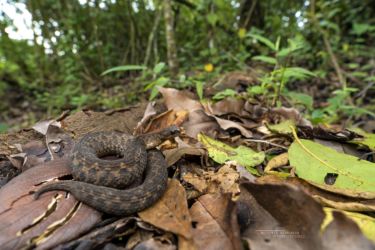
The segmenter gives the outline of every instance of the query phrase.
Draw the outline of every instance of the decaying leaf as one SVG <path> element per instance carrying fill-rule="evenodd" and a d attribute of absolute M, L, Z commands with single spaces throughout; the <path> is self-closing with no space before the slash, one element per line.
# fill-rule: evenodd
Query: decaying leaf
<path fill-rule="evenodd" d="M 183 187 L 177 180 L 173 179 L 169 181 L 167 190 L 160 200 L 155 203 L 154 205 L 147 209 L 138 213 L 141 219 L 153 225 L 166 231 L 173 232 L 179 236 L 179 244 L 183 244 L 183 249 L 190 249 L 194 248 L 194 244 L 192 241 L 192 232 L 191 219 L 187 205 L 185 189 Z"/>
<path fill-rule="evenodd" d="M 234 250 L 241 249 L 241 245 L 239 228 L 235 211 L 235 203 L 230 199 L 230 195 L 226 195 L 217 193 L 215 194 L 207 194 L 200 197 L 197 202 L 194 203 L 190 210 L 191 217 L 194 225 L 193 234 L 194 241 L 198 249 L 229 249 L 227 250 L 236 249 Z"/>
<path fill-rule="evenodd" d="M 264 171 L 267 173 L 279 167 L 281 167 L 287 165 L 289 161 L 288 157 L 288 153 L 285 153 L 278 155 L 271 159 L 267 164 Z"/>
<path fill-rule="evenodd" d="M 206 150 L 200 146 L 196 145 L 192 145 L 185 142 L 179 138 L 175 138 L 176 141 L 179 147 L 167 150 L 164 150 L 163 153 L 166 159 L 168 166 L 170 166 L 174 164 L 179 160 L 185 155 L 191 155 L 198 156 L 206 158 Z"/>
<path fill-rule="evenodd" d="M 351 197 L 341 195 L 330 192 L 312 185 L 306 181 L 302 179 L 294 177 L 281 178 L 276 175 L 268 175 L 259 177 L 256 181 L 257 183 L 280 184 L 287 183 L 295 186 L 303 190 L 311 196 L 317 201 L 324 206 L 328 206 L 342 210 L 353 211 L 375 211 L 375 199 L 367 199 Z"/>
<path fill-rule="evenodd" d="M 204 144 L 208 151 L 210 157 L 215 161 L 221 164 L 225 163 L 227 161 L 235 161 L 239 164 L 247 168 L 247 170 L 254 174 L 257 174 L 257 171 L 253 167 L 260 164 L 264 161 L 265 156 L 264 152 L 256 152 L 249 148 L 245 146 L 241 146 L 234 148 L 228 145 L 213 139 L 209 137 L 202 134 L 198 134 L 198 140 L 203 144 Z"/>
<path fill-rule="evenodd" d="M 324 210 L 326 214 L 326 218 L 322 226 L 323 231 L 324 230 L 328 224 L 332 222 L 333 218 L 332 214 L 333 214 L 334 211 L 338 211 L 341 212 L 354 221 L 361 230 L 363 234 L 364 235 L 375 243 L 375 219 L 372 217 L 363 214 L 339 210 L 326 207 Z"/>
<path fill-rule="evenodd" d="M 300 190 L 288 185 L 258 184 L 250 183 L 243 183 L 241 187 L 240 204 L 242 204 L 240 208 L 240 219 L 245 222 L 241 227 L 242 235 L 247 241 L 251 249 L 316 249 L 322 249 L 322 244 L 320 236 L 320 226 L 324 217 L 324 213 L 322 207 L 310 197 Z"/>
<path fill-rule="evenodd" d="M 190 112 L 203 109 L 202 108 L 202 106 L 199 101 L 193 99 L 189 97 L 182 91 L 176 90 L 178 89 L 158 87 L 158 89 L 163 96 L 165 105 L 166 105 L 168 109 L 172 109 L 176 111 L 186 110 Z"/>
<path fill-rule="evenodd" d="M 231 193 L 233 199 L 240 193 L 239 186 L 239 179 L 240 175 L 235 169 L 236 166 L 233 166 L 229 163 L 221 167 L 217 172 L 211 171 L 204 172 L 200 175 L 194 174 L 190 172 L 184 175 L 183 174 L 183 179 L 187 182 L 194 186 L 195 189 L 202 193 Z"/>
<path fill-rule="evenodd" d="M 323 244 L 325 249 L 339 249 L 350 250 L 354 249 L 363 250 L 371 250 L 375 249 L 375 245 L 364 236 L 361 231 L 358 227 L 352 220 L 348 218 L 342 213 L 337 211 L 333 211 L 333 215 L 334 219 L 327 227 L 324 231 L 322 239 Z"/>

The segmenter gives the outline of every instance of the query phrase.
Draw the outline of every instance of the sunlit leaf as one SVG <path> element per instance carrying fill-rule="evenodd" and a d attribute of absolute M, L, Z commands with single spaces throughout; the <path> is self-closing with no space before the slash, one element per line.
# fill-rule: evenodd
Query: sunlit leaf
<path fill-rule="evenodd" d="M 267 38 L 258 34 L 249 33 L 246 35 L 257 40 L 267 46 L 274 51 L 276 51 L 276 47 L 274 43 Z"/>
<path fill-rule="evenodd" d="M 261 61 L 266 63 L 273 64 L 273 65 L 277 64 L 277 60 L 275 58 L 267 56 L 263 56 L 259 55 L 260 56 L 255 56 L 251 58 L 254 60 Z"/>
<path fill-rule="evenodd" d="M 239 164 L 245 167 L 249 171 L 254 174 L 257 174 L 257 170 L 254 167 L 260 164 L 264 161 L 265 157 L 264 152 L 256 152 L 249 148 L 245 146 L 241 146 L 234 148 L 226 144 L 211 138 L 202 134 L 198 134 L 198 140 L 204 145 L 208 151 L 209 156 L 215 161 L 222 164 L 228 161 L 235 161 Z"/>
<path fill-rule="evenodd" d="M 201 81 L 196 81 L 195 84 L 197 94 L 200 100 L 204 99 L 203 98 L 203 87 L 204 83 Z"/>
<path fill-rule="evenodd" d="M 214 100 L 220 100 L 225 98 L 226 97 L 233 97 L 237 95 L 237 92 L 235 90 L 231 89 L 226 89 L 224 90 L 219 92 L 215 94 L 212 98 Z"/>
<path fill-rule="evenodd" d="M 321 188 L 334 192 L 354 197 L 375 198 L 375 179 L 372 177 L 375 176 L 375 163 L 361 160 L 356 157 L 337 152 L 333 149 L 311 141 L 302 139 L 298 139 L 295 135 L 295 140 L 289 148 L 288 152 L 290 164 L 295 168 L 295 172 L 299 178 L 301 178 Z"/>
<path fill-rule="evenodd" d="M 156 64 L 153 70 L 154 75 L 155 74 L 159 74 L 164 68 L 166 64 L 163 62 L 159 62 L 161 63 Z"/>
<path fill-rule="evenodd" d="M 123 66 L 119 66 L 111 68 L 105 71 L 101 74 L 103 76 L 110 73 L 114 72 L 125 71 L 142 70 L 148 69 L 147 68 L 146 66 L 138 65 L 121 65 Z"/>

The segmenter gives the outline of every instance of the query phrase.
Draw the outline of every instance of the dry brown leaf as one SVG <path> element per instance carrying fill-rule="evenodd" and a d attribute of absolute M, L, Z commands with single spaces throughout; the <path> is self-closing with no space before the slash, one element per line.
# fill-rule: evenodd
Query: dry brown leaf
<path fill-rule="evenodd" d="M 334 210 L 333 215 L 334 219 L 327 227 L 324 231 L 322 242 L 326 250 L 332 249 L 349 250 L 357 249 L 360 250 L 375 250 L 375 244 L 365 237 L 355 222 L 348 218 L 342 213 Z"/>
<path fill-rule="evenodd" d="M 189 155 L 200 156 L 201 158 L 206 156 L 206 150 L 203 148 L 197 145 L 192 145 L 185 142 L 179 138 L 177 137 L 175 140 L 179 146 L 176 148 L 165 150 L 164 149 L 163 153 L 167 162 L 167 165 L 170 166 L 174 164 L 179 160 L 185 155 Z"/>
<path fill-rule="evenodd" d="M 37 185 L 49 180 L 67 175 L 71 173 L 69 166 L 69 161 L 66 159 L 57 160 L 48 162 L 30 169 L 19 175 L 13 179 L 0 189 L 0 213 L 1 213 L 9 209 L 14 205 L 17 205 L 19 198 L 23 197 L 29 194 L 29 192 L 38 189 Z"/>
<path fill-rule="evenodd" d="M 231 193 L 234 198 L 240 193 L 239 184 L 239 177 L 240 177 L 239 173 L 235 170 L 235 166 L 227 163 L 218 170 L 217 172 L 213 171 L 205 171 L 200 175 L 195 174 L 190 172 L 182 176 L 184 180 L 194 186 L 195 189 L 202 193 L 219 193 L 217 192 L 226 193 Z"/>
<path fill-rule="evenodd" d="M 238 129 L 243 136 L 247 138 L 248 138 L 252 137 L 252 133 L 241 125 L 239 122 L 236 122 L 229 120 L 224 119 L 214 116 L 213 117 L 218 123 L 220 127 L 224 130 L 226 130 L 232 128 Z"/>
<path fill-rule="evenodd" d="M 55 125 L 50 125 L 47 131 L 46 136 L 46 144 L 48 148 L 49 154 L 51 155 L 52 159 L 55 159 L 65 157 L 69 157 L 74 144 L 72 137 L 69 134 L 59 127 L 53 126 Z"/>
<path fill-rule="evenodd" d="M 273 108 L 269 111 L 268 116 L 273 120 L 279 121 L 280 120 L 279 117 L 283 118 L 281 119 L 284 120 L 291 120 L 295 122 L 295 124 L 305 126 L 312 126 L 311 122 L 304 118 L 303 117 L 302 115 L 297 109 L 293 108 L 279 107 L 281 108 Z"/>
<path fill-rule="evenodd" d="M 36 123 L 32 128 L 33 129 L 39 133 L 43 135 L 46 135 L 47 131 L 49 127 L 49 126 L 53 124 L 55 126 L 61 127 L 61 125 L 60 123 L 55 121 L 56 120 L 44 120 L 46 121 L 41 121 Z"/>
<path fill-rule="evenodd" d="M 197 111 L 190 112 L 188 121 L 183 124 L 183 126 L 185 129 L 185 134 L 193 138 L 197 138 L 197 135 L 202 132 L 207 135 L 211 137 L 216 137 L 216 136 L 220 131 L 220 127 L 214 118 L 210 117 L 206 114 L 205 114 L 203 110 L 195 110 Z"/>
<path fill-rule="evenodd" d="M 239 227 L 237 222 L 237 218 L 235 206 L 235 203 L 230 200 L 230 195 L 216 194 L 207 194 L 199 197 L 198 201 L 194 203 L 190 210 L 190 212 L 194 225 L 193 233 L 194 241 L 198 249 L 242 249 L 241 245 Z"/>
<path fill-rule="evenodd" d="M 240 201 L 242 204 L 243 221 L 251 221 L 242 226 L 243 236 L 249 242 L 251 249 L 263 249 L 270 245 L 272 245 L 278 249 L 322 249 L 322 245 L 320 233 L 320 226 L 325 216 L 322 207 L 303 191 L 290 185 L 257 184 L 251 183 L 243 183 L 241 186 L 241 192 Z M 247 210 L 254 211 L 245 216 Z"/>
<path fill-rule="evenodd" d="M 151 238 L 147 240 L 142 242 L 136 246 L 135 245 L 134 250 L 151 250 L 155 249 L 166 250 L 175 250 L 177 249 L 176 246 L 167 244 L 163 244 L 162 242 L 158 241 L 153 238 Z"/>
<path fill-rule="evenodd" d="M 164 129 L 173 125 L 180 126 L 188 117 L 188 112 L 184 110 L 178 111 L 177 112 L 173 110 L 169 110 L 152 118 L 144 130 L 144 133 L 155 132 L 160 131 Z"/>
<path fill-rule="evenodd" d="M 89 229 L 100 220 L 100 213 L 95 210 L 84 205 L 76 206 L 77 202 L 72 195 L 65 199 L 64 192 L 51 192 L 44 194 L 39 200 L 34 200 L 33 195 L 28 192 L 38 189 L 41 183 L 56 178 L 70 174 L 69 160 L 64 159 L 52 161 L 30 169 L 13 179 L 2 188 L 0 190 L 0 221 L 2 221 L 0 228 L 0 245 L 10 249 L 18 249 L 34 242 L 29 240 L 38 240 L 38 244 L 44 242 L 49 246 L 54 246 L 60 243 L 74 238 L 77 234 L 81 234 Z M 44 235 L 47 230 L 50 234 L 48 239 L 44 236 L 38 239 L 39 235 Z M 51 225 L 57 225 L 51 229 Z M 54 236 L 57 232 L 59 236 Z"/>
<path fill-rule="evenodd" d="M 142 133 L 144 132 L 139 128 L 143 128 L 147 126 L 146 125 L 150 120 L 151 118 L 157 114 L 157 112 L 155 108 L 155 102 L 149 102 L 147 105 L 146 110 L 145 108 L 144 114 L 142 118 L 138 123 L 136 129 L 137 132 Z"/>
<path fill-rule="evenodd" d="M 269 161 L 266 166 L 264 171 L 267 172 L 268 172 L 279 167 L 281 167 L 287 165 L 289 160 L 288 155 L 288 153 L 287 152 L 276 156 Z"/>
<path fill-rule="evenodd" d="M 96 228 L 88 233 L 78 238 L 73 241 L 61 245 L 59 249 L 95 249 L 110 241 L 115 238 L 128 235 L 134 233 L 134 232 L 139 221 L 139 219 L 135 217 L 124 217 L 126 218 L 121 218 L 111 223 L 105 225 L 101 227 Z"/>
<path fill-rule="evenodd" d="M 237 115 L 239 117 L 249 117 L 249 113 L 244 109 L 245 101 L 244 99 L 239 99 L 230 97 L 219 101 L 215 103 L 208 103 L 204 104 L 205 110 L 214 115 L 223 116 L 221 115 L 233 114 Z"/>
<path fill-rule="evenodd" d="M 160 200 L 155 203 L 154 205 L 147 209 L 138 213 L 139 217 L 143 220 L 153 225 L 166 231 L 171 232 L 179 236 L 179 244 L 182 242 L 183 246 L 179 245 L 179 248 L 188 249 L 193 249 L 194 245 L 192 241 L 192 231 L 191 220 L 187 204 L 185 189 L 183 187 L 177 180 L 171 179 L 173 180 L 169 180 L 168 187 L 165 193 Z"/>
<path fill-rule="evenodd" d="M 272 175 L 262 176 L 256 180 L 257 183 L 280 184 L 287 183 L 295 186 L 303 190 L 310 195 L 317 201 L 322 205 L 331 207 L 343 210 L 352 211 L 368 211 L 375 212 L 375 199 L 365 199 L 349 197 L 340 195 L 320 189 L 299 178 L 287 177 L 289 178 L 280 178 L 276 176 Z"/>
<path fill-rule="evenodd" d="M 182 91 L 176 90 L 178 89 L 160 87 L 159 90 L 160 92 L 163 96 L 165 105 L 166 105 L 168 109 L 172 109 L 176 111 L 180 111 L 185 110 L 192 112 L 198 110 L 202 110 L 202 106 L 199 101 L 193 99 L 189 97 Z"/>

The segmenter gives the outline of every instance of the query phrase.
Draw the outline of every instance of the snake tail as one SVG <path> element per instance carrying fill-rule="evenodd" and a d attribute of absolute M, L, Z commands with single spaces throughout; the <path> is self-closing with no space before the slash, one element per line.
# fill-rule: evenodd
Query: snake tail
<path fill-rule="evenodd" d="M 69 191 L 76 199 L 104 213 L 120 216 L 129 215 L 142 210 L 150 206 L 158 200 L 164 193 L 166 189 L 168 180 L 167 165 L 165 160 L 161 152 L 156 150 L 152 150 L 148 152 L 147 160 L 148 164 L 146 169 L 143 183 L 141 185 L 128 189 L 123 190 L 102 186 L 95 185 L 84 182 L 69 180 L 50 183 L 43 186 L 33 195 L 36 200 L 42 194 L 48 191 L 57 190 Z"/>

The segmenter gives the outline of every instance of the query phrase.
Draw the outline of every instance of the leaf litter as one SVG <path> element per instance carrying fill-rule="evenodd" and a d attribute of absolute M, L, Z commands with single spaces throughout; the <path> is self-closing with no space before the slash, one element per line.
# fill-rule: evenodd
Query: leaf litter
<path fill-rule="evenodd" d="M 1 173 L 6 183 L 0 190 L 0 211 L 1 231 L 0 244 L 8 248 L 67 249 L 90 249 L 94 248 L 133 249 L 224 249 L 337 249 L 343 247 L 343 241 L 348 246 L 369 249 L 374 248 L 374 217 L 367 213 L 374 212 L 375 202 L 374 163 L 357 156 L 372 152 L 372 134 L 362 134 L 339 128 L 314 127 L 294 108 L 267 108 L 240 98 L 228 97 L 216 102 L 198 101 L 191 93 L 170 88 L 159 88 L 164 100 L 108 112 L 80 111 L 73 114 L 66 113 L 58 119 L 37 123 L 32 130 L 1 136 L 0 151 Z M 140 134 L 157 131 L 172 125 L 178 125 L 183 130 L 180 136 L 160 147 L 168 162 L 169 182 L 166 193 L 151 207 L 133 216 L 118 218 L 103 214 L 75 200 L 72 195 L 59 191 L 46 193 L 38 200 L 32 199 L 32 192 L 45 183 L 72 178 L 69 163 L 70 152 L 76 140 L 88 132 L 115 130 L 133 134 Z M 349 145 L 353 148 L 350 156 L 343 149 L 340 153 L 330 147 L 343 148 Z M 9 166 L 19 169 L 13 180 Z"/>

